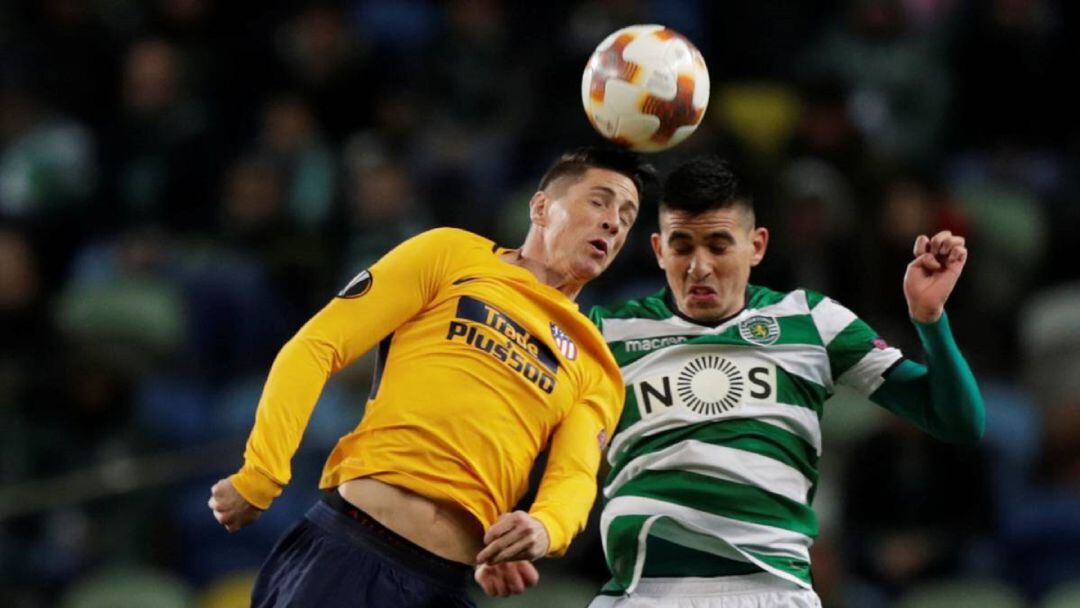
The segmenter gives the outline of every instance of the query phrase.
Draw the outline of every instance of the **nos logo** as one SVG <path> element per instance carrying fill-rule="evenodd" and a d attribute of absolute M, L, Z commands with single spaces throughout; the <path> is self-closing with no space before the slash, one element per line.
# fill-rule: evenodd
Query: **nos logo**
<path fill-rule="evenodd" d="M 776 366 L 758 363 L 748 367 L 720 356 L 708 355 L 691 359 L 676 373 L 651 378 L 632 384 L 634 393 L 642 418 L 661 413 L 678 404 L 702 415 L 719 415 L 731 410 L 744 401 L 775 402 L 776 390 Z"/>

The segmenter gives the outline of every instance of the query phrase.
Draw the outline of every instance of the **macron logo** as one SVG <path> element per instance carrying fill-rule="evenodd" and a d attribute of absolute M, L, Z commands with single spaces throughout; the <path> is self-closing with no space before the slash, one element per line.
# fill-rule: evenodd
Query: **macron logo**
<path fill-rule="evenodd" d="M 633 340 L 626 340 L 625 347 L 627 352 L 645 352 L 669 346 L 680 344 L 687 341 L 686 336 L 669 336 L 671 337 L 653 338 L 649 338 Z"/>

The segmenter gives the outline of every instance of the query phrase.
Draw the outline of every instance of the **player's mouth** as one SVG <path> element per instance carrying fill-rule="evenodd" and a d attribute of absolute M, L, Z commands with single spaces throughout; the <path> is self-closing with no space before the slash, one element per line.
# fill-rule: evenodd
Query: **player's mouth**
<path fill-rule="evenodd" d="M 607 256 L 609 249 L 608 243 L 602 239 L 594 239 L 589 241 L 590 250 L 595 255 L 602 258 Z"/>
<path fill-rule="evenodd" d="M 703 285 L 691 285 L 687 291 L 688 299 L 692 302 L 710 302 L 716 299 L 717 295 L 717 291 L 711 287 Z"/>

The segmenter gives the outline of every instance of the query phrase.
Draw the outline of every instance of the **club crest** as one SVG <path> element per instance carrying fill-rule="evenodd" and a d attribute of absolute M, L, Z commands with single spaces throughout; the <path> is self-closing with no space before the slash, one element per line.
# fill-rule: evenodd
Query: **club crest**
<path fill-rule="evenodd" d="M 551 332 L 557 346 L 564 356 L 569 360 L 575 360 L 577 356 L 577 347 L 570 337 L 553 322 L 550 323 Z"/>
<path fill-rule="evenodd" d="M 778 322 L 774 317 L 762 315 L 754 315 L 742 321 L 739 326 L 739 331 L 742 338 L 749 342 L 760 345 L 769 345 L 775 343 L 778 339 L 780 335 L 780 328 Z"/>

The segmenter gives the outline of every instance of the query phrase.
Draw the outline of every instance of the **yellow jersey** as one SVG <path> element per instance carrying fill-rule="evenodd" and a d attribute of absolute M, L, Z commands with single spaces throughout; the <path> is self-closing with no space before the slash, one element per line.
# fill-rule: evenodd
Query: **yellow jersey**
<path fill-rule="evenodd" d="M 597 329 L 562 292 L 540 282 L 530 271 L 499 259 L 503 250 L 485 238 L 460 230 L 441 227 L 405 241 L 357 277 L 282 348 L 269 373 L 245 451 L 243 468 L 230 478 L 240 494 L 252 504 L 265 510 L 291 477 L 290 462 L 327 378 L 379 343 L 375 377 L 363 419 L 353 431 L 339 440 L 324 468 L 320 488 L 332 488 L 348 480 L 369 476 L 433 499 L 452 501 L 474 515 L 486 529 L 524 495 L 535 457 L 551 443 L 548 461 L 531 513 L 546 526 L 551 542 L 549 554 L 560 555 L 584 525 L 596 493 L 596 474 L 606 438 L 612 435 L 623 406 L 624 392 L 620 371 Z"/>

